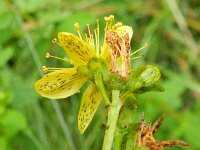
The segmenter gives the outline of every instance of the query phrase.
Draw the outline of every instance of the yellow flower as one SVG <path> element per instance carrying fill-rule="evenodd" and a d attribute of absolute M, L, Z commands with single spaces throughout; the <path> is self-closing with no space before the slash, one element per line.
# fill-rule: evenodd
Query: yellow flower
<path fill-rule="evenodd" d="M 75 28 L 78 32 L 78 36 L 71 33 L 66 32 L 62 32 L 58 33 L 58 43 L 55 39 L 53 42 L 63 47 L 67 54 L 71 60 L 71 63 L 75 66 L 72 68 L 51 68 L 43 67 L 44 72 L 52 72 L 47 74 L 35 83 L 35 90 L 43 96 L 52 99 L 56 99 L 65 98 L 77 93 L 82 86 L 86 81 L 91 79 L 89 75 L 80 74 L 78 71 L 82 66 L 87 66 L 90 60 L 94 58 L 98 58 L 104 61 L 110 68 L 111 72 L 116 72 L 123 76 L 126 76 L 128 72 L 122 72 L 118 66 L 119 58 L 122 66 L 127 68 L 130 64 L 130 40 L 132 36 L 132 28 L 128 26 L 122 26 L 121 22 L 112 26 L 112 21 L 114 20 L 114 16 L 105 17 L 106 22 L 104 42 L 101 48 L 100 45 L 99 28 L 99 24 L 97 20 L 97 27 L 92 35 L 88 24 L 88 34 L 81 34 L 78 23 L 75 24 Z M 93 82 L 93 79 L 84 92 L 79 112 L 78 119 L 78 126 L 81 133 L 83 133 L 89 124 L 93 117 L 97 109 L 102 98 L 102 92 L 96 84 L 98 81 Z M 59 58 L 51 55 L 47 53 L 46 58 L 52 57 L 67 61 L 66 59 Z M 124 58 L 127 62 L 123 64 Z M 115 52 L 113 52 L 113 47 L 115 48 Z M 118 35 L 113 37 L 112 34 Z M 111 41 L 116 40 L 113 42 Z M 117 62 L 117 64 L 114 63 Z M 115 66 L 115 68 L 112 67 Z"/>

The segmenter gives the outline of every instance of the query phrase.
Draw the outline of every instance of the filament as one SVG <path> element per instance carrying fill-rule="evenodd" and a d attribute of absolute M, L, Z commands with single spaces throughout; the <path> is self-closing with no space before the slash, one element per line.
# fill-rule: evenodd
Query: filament
<path fill-rule="evenodd" d="M 148 44 L 146 42 L 145 45 L 132 53 L 131 52 L 131 56 L 135 54 L 148 46 Z"/>
<path fill-rule="evenodd" d="M 46 53 L 46 58 L 53 58 L 64 61 L 71 62 L 65 58 L 61 58 L 56 56 L 51 55 L 50 53 Z"/>
<path fill-rule="evenodd" d="M 139 55 L 141 56 L 138 56 L 131 58 L 132 60 L 142 58 L 145 56 L 143 55 Z"/>

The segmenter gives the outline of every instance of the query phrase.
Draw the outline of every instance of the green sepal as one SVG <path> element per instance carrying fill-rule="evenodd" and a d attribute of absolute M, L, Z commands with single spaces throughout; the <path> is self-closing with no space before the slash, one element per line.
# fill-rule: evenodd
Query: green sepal
<path fill-rule="evenodd" d="M 106 86 L 106 88 L 108 91 L 112 91 L 114 89 L 122 91 L 123 90 L 126 88 L 126 79 L 123 78 L 119 75 L 115 73 L 111 73 L 110 76 L 110 77 L 109 81 L 105 82 Z"/>
<path fill-rule="evenodd" d="M 162 86 L 160 82 L 157 82 L 152 85 L 147 87 L 141 87 L 141 88 L 134 91 L 135 94 L 142 94 L 150 91 L 163 92 L 164 91 L 164 87 Z"/>
<path fill-rule="evenodd" d="M 91 79 L 93 78 L 93 75 L 91 71 L 89 70 L 87 65 L 81 65 L 83 66 L 79 66 L 78 69 L 77 73 L 78 75 L 82 75 L 87 76 Z"/>
<path fill-rule="evenodd" d="M 88 66 L 88 70 L 91 71 L 91 72 L 94 76 L 95 72 L 100 71 L 102 71 L 102 62 L 101 64 L 102 60 L 101 62 L 100 58 L 94 57 L 92 57 L 89 61 L 87 65 Z"/>
<path fill-rule="evenodd" d="M 154 86 L 158 81 L 159 80 L 161 75 L 159 69 L 155 66 L 149 65 L 145 65 L 147 66 L 141 66 L 137 68 L 134 70 L 132 70 L 128 78 L 128 80 L 127 87 L 125 92 L 131 93 L 130 92 L 136 93 L 135 92 L 135 91 L 141 93 L 142 93 L 153 90 L 157 90 L 161 91 L 164 89 L 159 85 Z M 143 91 L 145 92 L 142 92 Z"/>
<path fill-rule="evenodd" d="M 102 67 L 102 71 L 101 69 L 103 80 L 104 82 L 108 82 L 110 78 L 110 73 L 108 65 L 103 59 L 100 59 Z"/>
<path fill-rule="evenodd" d="M 78 67 L 78 74 L 83 75 L 84 75 L 88 76 L 91 81 L 95 82 L 96 85 L 101 92 L 104 100 L 106 104 L 107 105 L 111 104 L 110 103 L 109 97 L 107 92 L 105 88 L 104 82 L 105 80 L 109 80 L 109 72 L 108 67 L 105 61 L 100 58 L 94 57 L 90 59 L 87 65 L 85 65 Z"/>

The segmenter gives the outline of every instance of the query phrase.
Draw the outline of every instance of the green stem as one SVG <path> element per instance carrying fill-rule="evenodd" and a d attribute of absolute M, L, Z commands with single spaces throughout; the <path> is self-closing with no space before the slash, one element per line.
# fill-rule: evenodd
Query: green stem
<path fill-rule="evenodd" d="M 115 150 L 121 150 L 121 146 L 124 135 L 125 134 L 121 134 L 120 131 L 118 131 L 116 130 L 120 130 L 116 128 L 114 140 L 114 144 Z"/>
<path fill-rule="evenodd" d="M 105 132 L 104 140 L 103 142 L 103 146 L 102 150 L 111 150 L 113 142 L 114 135 L 115 131 L 118 118 L 120 109 L 122 105 L 122 101 L 121 103 L 119 96 L 120 92 L 119 90 L 112 90 L 112 102 L 109 107 L 108 110 L 108 111 L 107 128 Z"/>

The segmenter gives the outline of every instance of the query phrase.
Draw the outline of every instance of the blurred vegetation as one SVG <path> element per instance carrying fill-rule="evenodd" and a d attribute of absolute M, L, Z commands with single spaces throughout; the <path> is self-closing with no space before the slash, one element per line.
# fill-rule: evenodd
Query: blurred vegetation
<path fill-rule="evenodd" d="M 45 53 L 48 51 L 62 57 L 65 55 L 64 51 L 57 46 L 51 44 L 51 40 L 55 37 L 59 31 L 75 32 L 73 24 L 78 21 L 83 30 L 87 30 L 85 24 L 89 23 L 91 26 L 96 24 L 96 19 L 99 18 L 103 28 L 103 17 L 111 14 L 115 15 L 116 21 L 121 21 L 125 24 L 133 26 L 134 32 L 134 36 L 132 42 L 132 50 L 136 50 L 147 42 L 151 46 L 139 53 L 145 55 L 144 59 L 136 60 L 133 61 L 133 67 L 137 66 L 141 64 L 154 64 L 160 67 L 162 74 L 162 81 L 166 90 L 162 93 L 151 92 L 138 97 L 139 108 L 136 116 L 136 120 L 141 119 L 141 113 L 145 112 L 148 121 L 152 121 L 166 112 L 166 118 L 160 130 L 157 135 L 157 139 L 163 140 L 168 139 L 179 139 L 187 141 L 192 146 L 184 148 L 172 148 L 177 150 L 182 149 L 187 149 L 196 150 L 200 149 L 200 125 L 200 61 L 198 60 L 200 56 L 200 0 L 157 0 L 153 1 L 141 0 L 109 0 L 105 1 L 101 0 L 69 0 L 65 1 L 51 0 L 5 0 L 0 2 L 0 33 L 1 37 L 0 44 L 0 150 L 63 150 L 86 150 L 91 149 L 96 150 L 100 150 L 104 133 L 104 129 L 100 128 L 101 124 L 105 122 L 103 110 L 103 105 L 99 108 L 89 128 L 84 135 L 80 135 L 77 125 L 77 116 L 80 103 L 81 94 L 66 99 L 55 101 L 44 98 L 36 93 L 33 85 L 35 81 L 41 77 L 41 65 L 68 67 L 65 63 L 54 60 L 45 60 Z"/>

